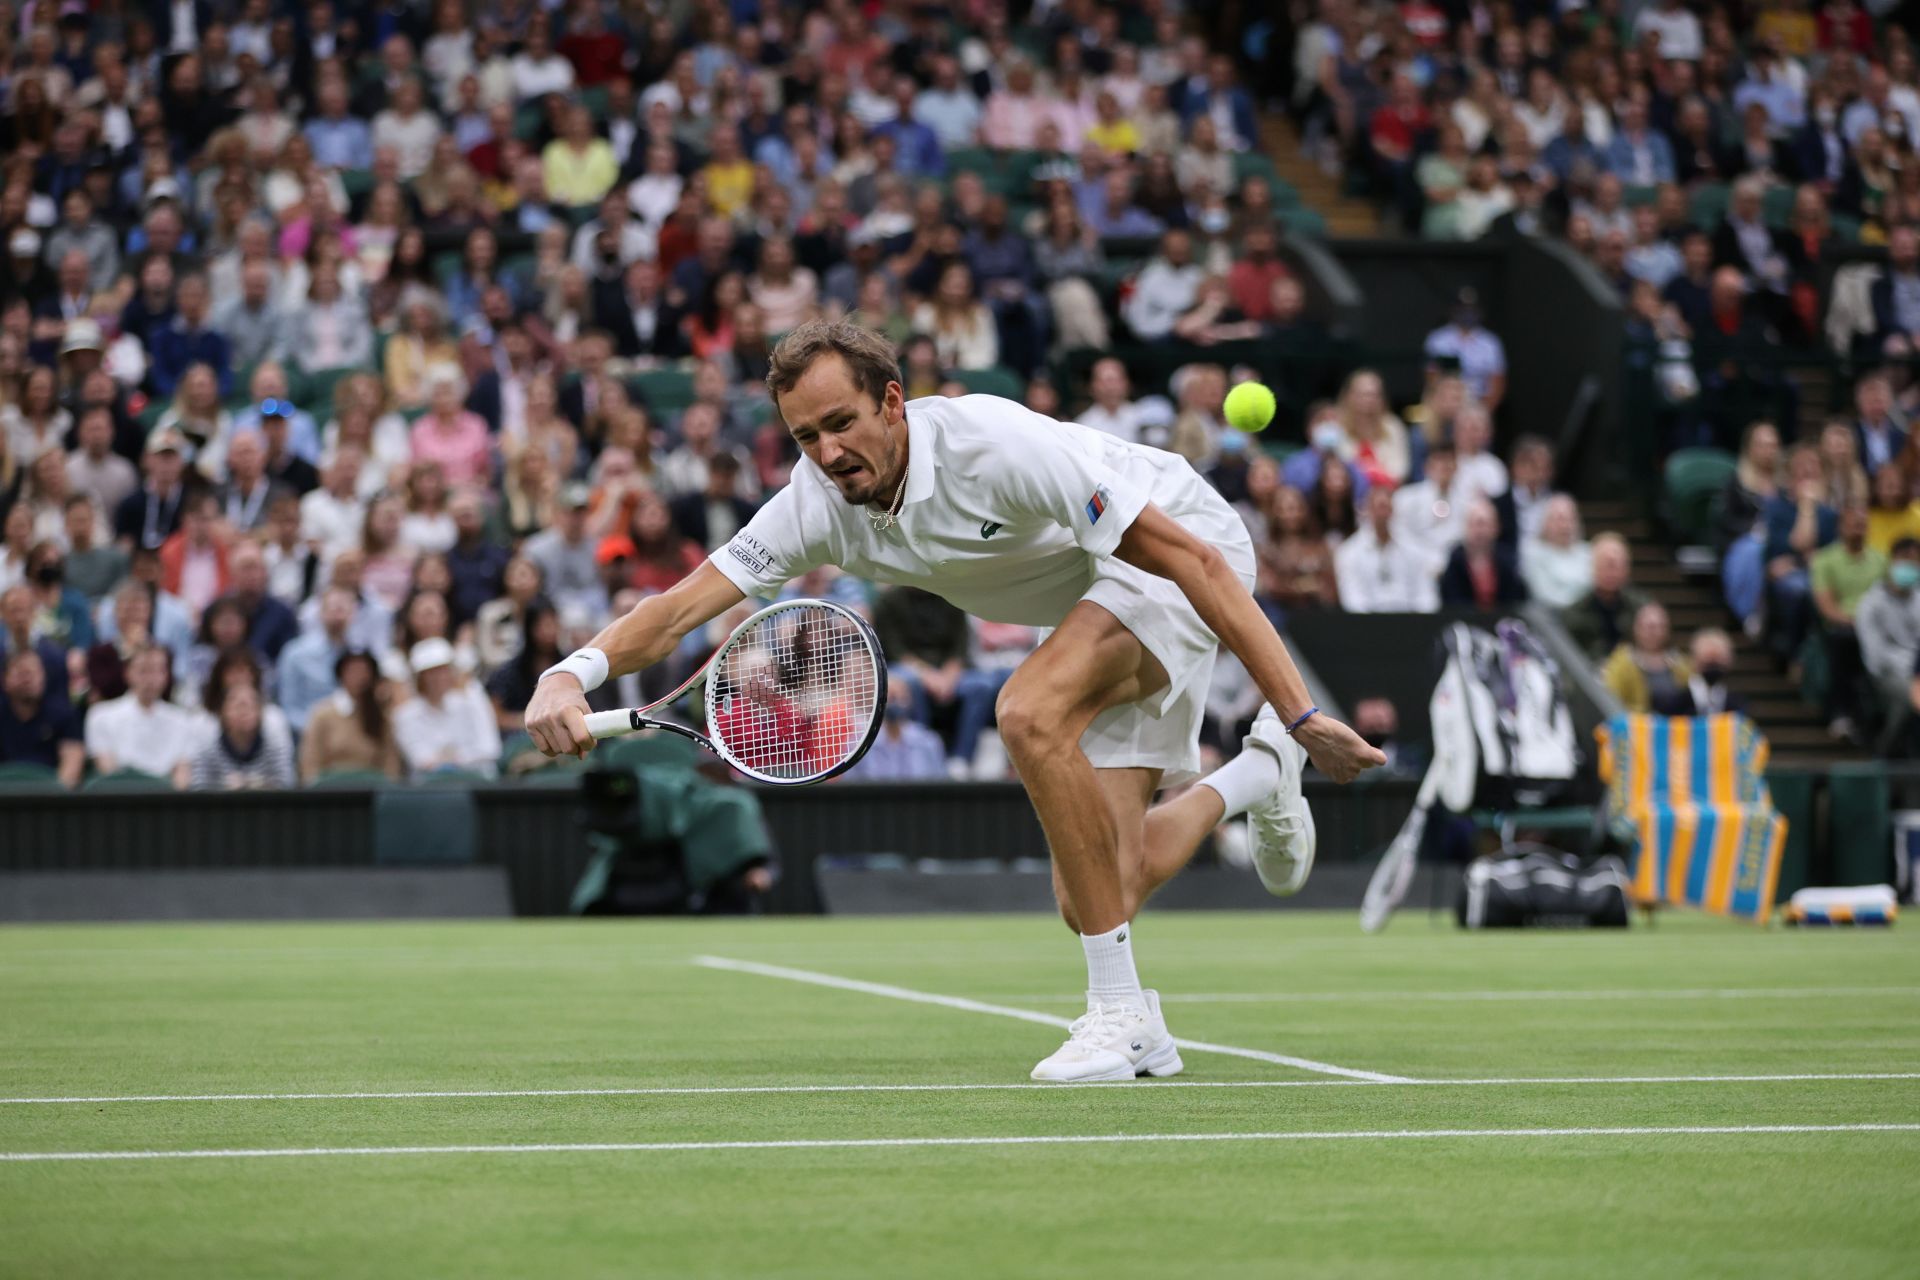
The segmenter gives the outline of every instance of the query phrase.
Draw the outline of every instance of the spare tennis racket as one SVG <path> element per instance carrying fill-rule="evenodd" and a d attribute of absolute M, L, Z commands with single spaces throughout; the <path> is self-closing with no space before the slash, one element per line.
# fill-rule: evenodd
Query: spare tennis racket
<path fill-rule="evenodd" d="M 813 598 L 777 603 L 755 612 L 736 627 L 706 663 L 675 691 L 647 707 L 591 713 L 584 719 L 596 740 L 654 728 L 690 738 L 748 777 L 777 786 L 820 782 L 846 771 L 867 752 L 882 722 L 886 703 L 886 669 L 879 641 L 865 619 L 837 604 Z M 704 693 L 705 734 L 647 714 L 678 698 L 703 675 L 707 677 Z"/>

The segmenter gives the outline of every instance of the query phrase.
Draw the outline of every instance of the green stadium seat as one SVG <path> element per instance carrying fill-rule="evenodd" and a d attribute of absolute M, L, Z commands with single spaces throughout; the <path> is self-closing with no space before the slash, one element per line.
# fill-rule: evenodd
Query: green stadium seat
<path fill-rule="evenodd" d="M 227 408 L 237 411 L 251 405 L 251 383 L 258 365 L 248 364 L 235 367 L 232 371 L 232 379 L 229 391 L 223 403 Z M 289 397 L 299 403 L 298 399 L 292 395 L 292 388 L 289 386 Z"/>
<path fill-rule="evenodd" d="M 989 394 L 1024 401 L 1025 386 L 1017 373 L 1000 365 L 984 369 L 956 371 L 954 377 L 972 393 Z"/>
<path fill-rule="evenodd" d="M 371 191 L 375 181 L 373 173 L 369 170 L 342 170 L 339 174 L 343 190 L 350 201 L 357 201 Z"/>
<path fill-rule="evenodd" d="M 316 420 L 323 422 L 332 416 L 336 389 L 345 379 L 360 370 L 345 367 L 303 372 L 307 390 L 307 399 L 300 402 Z"/>
<path fill-rule="evenodd" d="M 690 371 L 677 368 L 666 368 L 645 371 L 632 375 L 625 384 L 647 408 L 656 413 L 678 413 L 694 401 L 693 376 Z"/>
<path fill-rule="evenodd" d="M 1834 234 L 1844 244 L 1859 244 L 1862 225 L 1861 219 L 1850 215 L 1835 213 L 1829 216 Z"/>
<path fill-rule="evenodd" d="M 1629 209 L 1654 204 L 1658 196 L 1659 186 L 1650 185 L 1623 185 L 1623 202 Z"/>
<path fill-rule="evenodd" d="M 1327 229 L 1325 218 L 1317 210 L 1302 208 L 1278 208 L 1276 219 L 1286 232 L 1308 238 L 1325 239 Z"/>
<path fill-rule="evenodd" d="M 109 774 L 97 775 L 84 781 L 79 789 L 84 793 L 152 793 L 171 792 L 173 788 L 169 780 L 131 769 L 124 769 Z"/>
<path fill-rule="evenodd" d="M 604 121 L 607 117 L 609 90 L 605 85 L 595 85 L 581 89 L 578 96 L 580 103 L 588 108 L 595 121 Z"/>
<path fill-rule="evenodd" d="M 1698 544 L 1710 541 L 1712 529 L 1712 504 L 1738 465 L 1732 454 L 1716 448 L 1688 448 L 1676 451 L 1666 461 L 1663 478 L 1664 508 L 1669 529 L 1685 543 Z"/>
<path fill-rule="evenodd" d="M 1792 186 L 1778 185 L 1768 187 L 1764 192 L 1762 204 L 1762 216 L 1767 225 L 1774 228 L 1786 228 L 1791 217 L 1796 191 Z"/>
<path fill-rule="evenodd" d="M 0 791 L 19 794 L 55 792 L 64 791 L 55 770 L 46 766 L 28 762 L 12 762 L 0 764 Z"/>
<path fill-rule="evenodd" d="M 1730 188 L 1725 184 L 1702 183 L 1693 191 L 1689 204 L 1689 219 L 1693 225 L 1710 230 L 1718 225 L 1724 218 L 1730 198 Z"/>
<path fill-rule="evenodd" d="M 1297 207 L 1300 203 L 1300 195 L 1297 189 L 1280 175 L 1272 160 L 1264 153 L 1249 151 L 1232 153 L 1233 179 L 1236 189 L 1249 176 L 1260 176 L 1266 180 L 1273 194 L 1276 207 Z"/>
<path fill-rule="evenodd" d="M 950 149 L 945 153 L 949 175 L 963 171 L 983 173 L 1001 168 L 1001 157 L 988 147 L 959 147 Z"/>

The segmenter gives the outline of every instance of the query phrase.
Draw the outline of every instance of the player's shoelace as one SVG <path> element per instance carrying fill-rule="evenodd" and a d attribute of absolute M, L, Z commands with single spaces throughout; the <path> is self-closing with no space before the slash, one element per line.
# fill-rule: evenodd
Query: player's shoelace
<path fill-rule="evenodd" d="M 1127 1033 L 1128 1024 L 1144 1022 L 1144 1013 L 1125 1005 L 1096 1003 L 1084 1014 L 1069 1025 L 1069 1044 L 1105 1049 L 1107 1039 Z"/>

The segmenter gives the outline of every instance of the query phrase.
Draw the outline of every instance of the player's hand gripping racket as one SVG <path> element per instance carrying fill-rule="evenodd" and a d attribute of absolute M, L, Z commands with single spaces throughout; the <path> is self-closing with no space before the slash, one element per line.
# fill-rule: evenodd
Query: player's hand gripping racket
<path fill-rule="evenodd" d="M 777 786 L 823 782 L 849 768 L 867 752 L 882 722 L 886 700 L 885 666 L 881 647 L 871 627 L 854 612 L 831 602 L 804 598 L 760 609 L 738 625 L 699 671 L 672 693 L 647 707 L 590 713 L 584 721 L 596 740 L 654 728 L 690 738 L 750 778 Z M 649 716 L 649 712 L 678 698 L 704 674 L 705 734 Z"/>

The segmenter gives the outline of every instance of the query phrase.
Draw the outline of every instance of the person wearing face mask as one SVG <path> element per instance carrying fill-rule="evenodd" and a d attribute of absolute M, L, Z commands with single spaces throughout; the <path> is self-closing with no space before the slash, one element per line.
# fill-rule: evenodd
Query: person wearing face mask
<path fill-rule="evenodd" d="M 912 781 L 945 779 L 947 775 L 945 747 L 938 733 L 911 718 L 912 694 L 905 681 L 893 676 L 889 681 L 888 698 L 883 726 L 867 753 L 849 774 L 849 778 L 864 781 Z"/>
<path fill-rule="evenodd" d="M 44 540 L 30 550 L 27 560 L 26 583 L 34 598 L 35 609 L 34 632 L 64 650 L 89 648 L 94 642 L 94 630 L 86 598 L 65 583 L 64 556 L 57 543 Z"/>
<path fill-rule="evenodd" d="M 1689 647 L 1691 674 L 1686 681 L 1655 693 L 1652 698 L 1652 710 L 1657 714 L 1673 716 L 1696 716 L 1727 712 L 1746 713 L 1746 699 L 1727 685 L 1733 658 L 1732 642 L 1727 633 L 1717 628 L 1704 628 L 1694 634 Z"/>
<path fill-rule="evenodd" d="M 1307 435 L 1309 448 L 1292 453 L 1282 464 L 1282 477 L 1288 485 L 1304 492 L 1312 488 L 1319 478 L 1326 457 L 1339 457 L 1348 449 L 1348 437 L 1337 407 L 1323 402 L 1312 411 Z M 1356 500 L 1362 495 L 1368 487 L 1365 477 L 1357 467 L 1347 464 L 1355 483 Z"/>
<path fill-rule="evenodd" d="M 1847 160 L 1847 145 L 1839 130 L 1839 112 L 1830 92 L 1824 89 L 1815 89 L 1805 122 L 1794 133 L 1790 145 L 1799 181 L 1815 183 L 1830 193 L 1837 187 L 1845 171 Z"/>
<path fill-rule="evenodd" d="M 1855 626 L 1864 667 L 1880 695 L 1889 716 L 1880 740 L 1883 751 L 1894 742 L 1909 720 L 1909 693 L 1920 658 L 1920 540 L 1905 536 L 1893 544 L 1885 576 L 1863 595 L 1855 614 Z"/>

